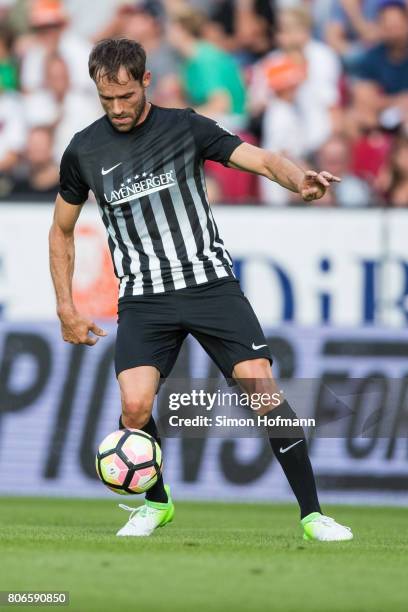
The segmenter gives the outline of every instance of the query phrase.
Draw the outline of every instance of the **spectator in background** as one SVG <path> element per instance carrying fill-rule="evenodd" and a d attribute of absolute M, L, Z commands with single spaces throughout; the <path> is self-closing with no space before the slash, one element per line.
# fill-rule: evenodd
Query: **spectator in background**
<path fill-rule="evenodd" d="M 45 78 L 45 68 L 47 56 L 58 53 L 67 64 L 72 85 L 76 88 L 87 90 L 91 88 L 87 67 L 88 58 L 90 50 L 90 44 L 78 37 L 68 29 L 68 16 L 61 1 L 55 0 L 34 0 L 30 6 L 29 21 L 33 34 L 32 39 L 27 44 L 22 58 L 21 69 L 21 86 L 25 92 L 33 92 L 43 87 Z"/>
<path fill-rule="evenodd" d="M 15 177 L 9 177 L 6 188 L 4 181 L 1 183 L 0 196 L 3 199 L 9 199 L 15 201 L 21 200 L 38 201 L 54 201 L 58 192 L 59 184 L 59 169 L 52 157 L 52 141 L 53 135 L 52 130 L 48 127 L 37 127 L 29 130 L 25 152 L 26 166 L 23 176 Z"/>
<path fill-rule="evenodd" d="M 17 67 L 13 57 L 12 57 L 13 33 L 8 27 L 0 24 L 0 90 L 6 91 L 9 90 L 16 90 L 18 86 L 17 71 Z"/>
<path fill-rule="evenodd" d="M 84 90 L 74 88 L 70 80 L 70 74 L 68 65 L 60 55 L 52 55 L 47 58 L 45 66 L 45 88 L 56 107 L 57 121 L 54 138 L 54 157 L 59 162 L 74 133 L 78 132 L 101 116 L 102 110 L 94 91 Z"/>
<path fill-rule="evenodd" d="M 47 56 L 44 67 L 44 88 L 34 93 L 25 96 L 25 112 L 29 125 L 33 127 L 47 125 L 54 128 L 53 149 L 54 159 L 59 162 L 63 153 L 74 133 L 78 132 L 101 116 L 102 112 L 95 93 L 90 91 L 79 90 L 72 87 L 69 70 L 65 61 L 58 53 Z"/>
<path fill-rule="evenodd" d="M 168 40 L 184 59 L 181 73 L 183 87 L 189 104 L 193 105 L 197 111 L 209 117 L 221 120 L 228 129 L 237 130 L 242 128 L 245 122 L 245 89 L 238 65 L 230 55 L 203 39 L 203 30 L 207 21 L 205 16 L 188 8 L 184 8 L 172 15 L 168 31 Z"/>
<path fill-rule="evenodd" d="M 19 161 L 21 152 L 25 143 L 25 131 L 20 96 L 16 91 L 18 87 L 17 68 L 12 52 L 14 37 L 13 33 L 9 27 L 4 24 L 10 7 L 10 2 L 5 5 L 1 7 L 0 16 L 4 19 L 0 24 L 0 176 L 13 171 Z M 0 179 L 0 193 L 5 183 L 3 175 Z"/>
<path fill-rule="evenodd" d="M 216 45 L 233 54 L 242 65 L 251 64 L 271 50 L 275 19 L 274 0 L 220 0 L 215 5 L 210 15 L 210 19 L 206 24 L 204 31 L 205 38 Z"/>
<path fill-rule="evenodd" d="M 332 6 L 331 16 L 325 32 L 327 42 L 342 58 L 346 69 L 352 71 L 365 49 L 375 44 L 380 42 L 381 34 L 380 27 L 376 21 L 377 9 L 379 0 L 335 0 Z"/>
<path fill-rule="evenodd" d="M 19 161 L 21 151 L 23 150 L 25 143 L 25 127 L 23 117 L 23 111 L 19 95 L 17 93 L 4 91 L 0 85 L 0 174 L 11 172 L 17 165 Z"/>
<path fill-rule="evenodd" d="M 269 86 L 274 95 L 270 99 L 263 117 L 262 134 L 262 148 L 284 155 L 294 161 L 300 161 L 306 153 L 306 146 L 304 125 L 300 114 L 295 102 L 299 86 L 304 81 L 306 74 L 304 66 L 294 61 L 291 57 L 281 53 L 275 55 L 266 66 L 266 75 Z M 270 205 L 287 205 L 291 198 L 291 193 L 276 183 L 260 177 L 261 198 L 264 203 Z"/>
<path fill-rule="evenodd" d="M 307 145 L 310 153 L 316 151 L 329 136 L 332 131 L 334 122 L 333 114 L 339 103 L 339 81 L 341 73 L 341 65 L 336 55 L 327 45 L 312 38 L 312 22 L 309 12 L 303 8 L 283 10 L 279 16 L 278 22 L 277 41 L 278 46 L 295 60 L 304 65 L 307 72 L 307 76 L 298 92 L 297 101 L 305 126 L 305 131 Z"/>
<path fill-rule="evenodd" d="M 112 37 L 122 37 L 135 40 L 143 46 L 147 55 L 147 69 L 152 72 L 152 79 L 149 89 L 149 99 L 163 106 L 184 106 L 184 99 L 181 94 L 179 74 L 180 68 L 180 60 L 172 48 L 165 39 L 164 32 L 164 22 L 165 14 L 161 3 L 156 0 L 144 0 L 138 2 L 134 0 L 124 4 L 117 9 L 114 19 L 104 30 L 97 35 L 96 40 Z"/>
<path fill-rule="evenodd" d="M 339 90 L 339 81 L 341 73 L 341 65 L 335 53 L 327 45 L 312 38 L 311 33 L 312 23 L 310 15 L 306 9 L 301 7 L 281 10 L 278 16 L 276 40 L 280 50 L 290 57 L 295 62 L 302 66 L 306 73 L 306 78 L 298 89 L 296 98 L 296 102 L 304 124 L 306 145 L 309 153 L 313 153 L 325 142 L 332 132 L 340 99 Z M 264 110 L 271 95 L 265 75 L 268 62 L 272 61 L 278 51 L 273 51 L 254 68 L 250 89 L 251 107 L 254 113 L 258 114 Z"/>
<path fill-rule="evenodd" d="M 321 200 L 318 205 L 323 206 L 364 207 L 377 204 L 379 199 L 368 183 L 354 174 L 351 169 L 351 147 L 350 143 L 346 137 L 339 135 L 333 135 L 320 149 L 317 156 L 317 166 L 327 168 L 330 173 L 337 172 L 336 176 L 341 176 L 341 183 L 337 183 L 333 187 L 330 194 L 326 194 Z"/>
<path fill-rule="evenodd" d="M 378 26 L 381 32 L 382 43 L 367 51 L 362 58 L 356 71 L 358 79 L 353 88 L 355 114 L 357 119 L 363 126 L 368 122 L 374 125 L 378 123 L 379 113 L 390 108 L 395 108 L 406 121 L 408 114 L 408 13 L 406 3 L 402 0 L 381 0 L 378 9 Z"/>
<path fill-rule="evenodd" d="M 408 207 L 408 134 L 402 134 L 394 141 L 388 166 L 385 170 L 382 177 L 382 184 L 386 201 L 390 206 L 399 207 Z"/>

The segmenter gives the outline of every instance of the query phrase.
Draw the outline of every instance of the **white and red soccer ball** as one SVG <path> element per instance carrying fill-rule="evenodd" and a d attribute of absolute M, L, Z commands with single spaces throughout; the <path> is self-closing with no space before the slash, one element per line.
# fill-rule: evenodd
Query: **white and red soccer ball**
<path fill-rule="evenodd" d="M 99 477 L 106 486 L 117 494 L 138 494 L 146 492 L 156 483 L 161 473 L 162 463 L 162 455 L 160 447 L 152 437 L 143 431 L 132 429 L 126 429 L 113 432 L 104 439 L 99 446 L 96 458 L 96 470 Z"/>

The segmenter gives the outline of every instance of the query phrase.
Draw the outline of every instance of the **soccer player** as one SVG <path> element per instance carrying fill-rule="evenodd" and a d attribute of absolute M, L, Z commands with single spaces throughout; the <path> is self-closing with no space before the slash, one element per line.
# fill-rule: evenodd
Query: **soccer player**
<path fill-rule="evenodd" d="M 106 332 L 76 310 L 72 297 L 72 280 L 74 265 L 74 226 L 91 189 L 94 194 L 106 229 L 115 272 L 119 279 L 118 325 L 115 358 L 115 369 L 121 392 L 122 408 L 120 427 L 141 429 L 158 439 L 158 433 L 151 412 L 160 379 L 169 376 L 185 337 L 190 333 L 198 340 L 226 377 L 235 379 L 248 395 L 260 389 L 272 395 L 279 391 L 271 371 L 272 359 L 261 327 L 232 270 L 231 258 L 220 236 L 207 199 L 203 167 L 204 160 L 209 159 L 266 177 L 301 195 L 305 201 L 321 198 L 332 182 L 341 180 L 327 172 L 304 171 L 283 157 L 247 144 L 214 121 L 197 114 L 191 109 L 164 109 L 147 102 L 146 93 L 151 77 L 143 48 L 135 41 L 109 39 L 98 43 L 89 56 L 89 72 L 96 85 L 105 115 L 73 137 L 61 160 L 60 184 L 50 236 L 50 263 L 63 339 L 74 344 L 94 345 Z M 347 540 L 352 538 L 351 530 L 322 514 L 303 430 L 299 428 L 288 436 L 270 437 L 270 444 L 298 501 L 304 538 L 320 540 Z M 161 478 L 146 494 L 145 504 L 132 513 L 126 525 L 118 532 L 118 536 L 146 536 L 173 519 L 174 507 L 169 490 Z M 264 413 L 274 410 L 274 417 L 297 418 L 287 401 L 283 400 L 279 406 L 266 406 Z"/>

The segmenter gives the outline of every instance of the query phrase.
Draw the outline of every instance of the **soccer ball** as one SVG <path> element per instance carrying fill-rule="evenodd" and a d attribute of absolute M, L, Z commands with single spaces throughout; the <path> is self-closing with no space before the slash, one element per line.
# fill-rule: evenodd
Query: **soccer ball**
<path fill-rule="evenodd" d="M 138 494 L 146 492 L 156 483 L 161 473 L 162 463 L 162 455 L 160 447 L 152 437 L 143 431 L 133 429 L 117 430 L 109 435 L 100 443 L 96 457 L 96 470 L 99 477 L 108 488 L 119 494 Z"/>

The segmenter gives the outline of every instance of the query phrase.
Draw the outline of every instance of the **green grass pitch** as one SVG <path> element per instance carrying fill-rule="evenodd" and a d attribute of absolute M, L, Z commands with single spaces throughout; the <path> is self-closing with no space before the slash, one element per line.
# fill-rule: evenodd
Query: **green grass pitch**
<path fill-rule="evenodd" d="M 134 502 L 134 498 L 105 500 L 69 500 L 42 498 L 1 498 L 0 503 L 0 590 L 69 590 L 71 604 L 66 608 L 48 607 L 53 610 L 113 612 L 129 610 L 148 612 L 242 612 L 246 611 L 307 612 L 375 612 L 408 610 L 407 580 L 408 550 L 407 508 L 327 506 L 324 511 L 353 528 L 356 540 L 343 543 L 310 543 L 302 541 L 296 505 L 253 504 L 177 503 L 175 521 L 148 538 L 115 538 L 115 532 L 127 519 L 127 513 L 117 508 L 115 501 Z"/>

